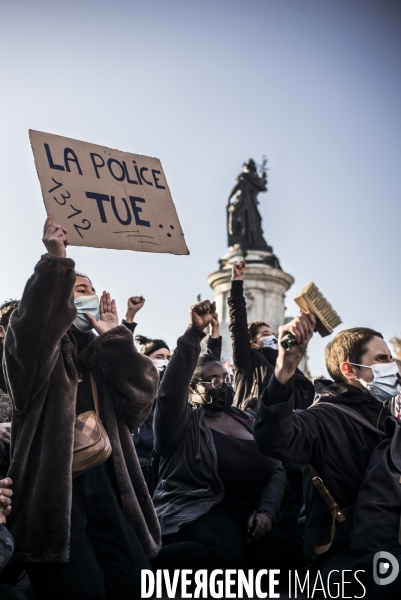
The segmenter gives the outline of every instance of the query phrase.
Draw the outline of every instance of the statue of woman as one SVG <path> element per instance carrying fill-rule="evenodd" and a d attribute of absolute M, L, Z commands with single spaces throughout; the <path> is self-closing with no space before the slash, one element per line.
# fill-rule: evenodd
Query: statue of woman
<path fill-rule="evenodd" d="M 267 249 L 268 247 L 264 239 L 261 223 L 262 220 L 257 206 L 259 203 L 257 199 L 257 193 L 267 191 L 266 183 L 267 181 L 265 169 L 262 168 L 261 176 L 258 175 L 255 161 L 251 159 L 243 165 L 244 171 L 236 179 L 237 183 L 231 192 L 227 202 L 228 220 L 228 240 L 229 246 L 239 245 L 244 249 Z M 234 201 L 230 201 L 235 196 Z"/>

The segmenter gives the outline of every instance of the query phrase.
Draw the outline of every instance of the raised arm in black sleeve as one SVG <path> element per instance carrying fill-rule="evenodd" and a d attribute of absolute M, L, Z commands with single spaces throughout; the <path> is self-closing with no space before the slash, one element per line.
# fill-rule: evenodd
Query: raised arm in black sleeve
<path fill-rule="evenodd" d="M 212 338 L 210 335 L 207 340 L 207 353 L 213 356 L 216 360 L 220 362 L 221 360 L 222 339 L 222 335 L 217 338 Z"/>
<path fill-rule="evenodd" d="M 190 325 L 184 334 L 177 341 L 177 345 L 167 367 L 160 386 L 156 402 L 154 420 L 155 448 L 158 454 L 165 455 L 178 443 L 185 434 L 191 410 L 188 403 L 189 387 L 201 350 L 200 343 L 205 334 L 195 327 Z"/>
<path fill-rule="evenodd" d="M 133 335 L 138 323 L 132 322 L 128 322 L 123 319 L 122 322 L 122 324 L 126 326 L 132 333 Z"/>

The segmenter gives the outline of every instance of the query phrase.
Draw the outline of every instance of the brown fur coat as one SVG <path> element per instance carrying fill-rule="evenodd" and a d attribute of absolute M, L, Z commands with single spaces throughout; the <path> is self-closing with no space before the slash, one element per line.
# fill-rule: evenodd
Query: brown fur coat
<path fill-rule="evenodd" d="M 13 510 L 8 520 L 8 525 L 15 539 L 16 547 L 15 557 L 18 561 L 63 563 L 69 560 L 69 540 L 72 493 L 71 471 L 77 385 L 77 373 L 72 357 L 72 342 L 67 333 L 77 315 L 72 296 L 75 280 L 74 261 L 45 254 L 36 266 L 34 274 L 27 282 L 19 308 L 13 314 L 6 334 L 4 365 L 6 378 L 13 405 L 10 476 L 14 482 Z M 149 412 L 157 392 L 158 374 L 151 361 L 135 349 L 132 334 L 123 324 L 95 338 L 91 347 L 91 359 L 98 386 L 101 415 L 112 445 L 112 456 L 124 514 L 132 525 L 149 558 L 156 556 L 161 545 L 160 528 L 142 474 L 129 432 L 140 426 Z"/>

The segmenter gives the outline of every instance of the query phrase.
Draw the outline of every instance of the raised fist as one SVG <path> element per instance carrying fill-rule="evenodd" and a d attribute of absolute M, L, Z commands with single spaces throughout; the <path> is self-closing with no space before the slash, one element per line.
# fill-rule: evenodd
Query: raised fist
<path fill-rule="evenodd" d="M 212 321 L 215 315 L 216 307 L 215 302 L 211 303 L 209 300 L 205 300 L 198 303 L 190 307 L 190 323 L 195 327 L 203 331 Z"/>
<path fill-rule="evenodd" d="M 125 316 L 125 321 L 133 323 L 136 313 L 144 307 L 145 299 L 141 296 L 133 296 L 128 299 L 127 304 L 127 308 Z"/>
<path fill-rule="evenodd" d="M 232 280 L 241 280 L 246 270 L 246 263 L 244 258 L 236 263 L 232 266 Z"/>

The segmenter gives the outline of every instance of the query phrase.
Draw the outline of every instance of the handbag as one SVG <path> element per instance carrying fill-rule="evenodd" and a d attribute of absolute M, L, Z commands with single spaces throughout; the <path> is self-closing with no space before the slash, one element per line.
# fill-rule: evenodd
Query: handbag
<path fill-rule="evenodd" d="M 92 391 L 94 403 L 95 411 L 90 410 L 76 416 L 74 428 L 74 442 L 72 468 L 72 479 L 86 471 L 105 462 L 111 454 L 112 450 L 109 438 L 105 430 L 99 417 L 98 396 L 96 382 L 93 373 L 90 373 Z"/>

